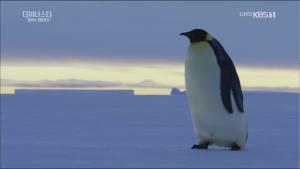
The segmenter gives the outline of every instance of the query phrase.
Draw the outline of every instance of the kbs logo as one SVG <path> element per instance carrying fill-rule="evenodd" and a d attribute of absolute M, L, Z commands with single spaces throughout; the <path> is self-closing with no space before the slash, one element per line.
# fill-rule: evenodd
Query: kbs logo
<path fill-rule="evenodd" d="M 276 12 L 274 11 L 267 12 L 265 11 L 260 11 L 248 12 L 242 11 L 244 12 L 240 12 L 239 15 L 239 16 L 246 17 L 250 17 L 256 19 L 275 19 L 276 17 Z"/>

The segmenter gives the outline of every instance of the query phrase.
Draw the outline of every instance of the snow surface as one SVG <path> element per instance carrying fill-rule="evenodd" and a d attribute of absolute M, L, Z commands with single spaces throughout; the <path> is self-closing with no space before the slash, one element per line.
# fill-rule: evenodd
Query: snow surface
<path fill-rule="evenodd" d="M 211 167 L 269 167 L 292 168 L 298 167 L 299 154 L 298 135 L 298 116 L 298 93 L 281 93 L 245 92 L 245 109 L 248 117 L 249 137 L 246 149 L 239 151 L 230 151 L 225 148 L 211 147 L 207 150 L 190 150 L 192 144 L 196 143 L 196 138 L 193 133 L 192 125 L 186 97 L 185 95 L 169 96 L 136 96 L 123 94 L 117 95 L 106 95 L 86 93 L 73 94 L 69 93 L 63 94 L 21 93 L 14 95 L 1 95 L 1 167 L 83 167 L 182 167 L 194 167 L 198 168 Z"/>

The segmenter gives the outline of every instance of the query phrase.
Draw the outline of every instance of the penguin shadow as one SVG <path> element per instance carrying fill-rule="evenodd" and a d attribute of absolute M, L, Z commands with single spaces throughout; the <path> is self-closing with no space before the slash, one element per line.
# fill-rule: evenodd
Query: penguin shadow
<path fill-rule="evenodd" d="M 194 148 L 191 147 L 190 150 L 194 152 L 208 152 L 206 151 L 211 152 L 235 152 L 233 153 L 243 152 L 247 151 L 247 148 L 245 148 L 238 150 L 233 150 L 229 147 L 220 147 L 212 145 L 211 145 L 207 148 L 202 149 Z"/>

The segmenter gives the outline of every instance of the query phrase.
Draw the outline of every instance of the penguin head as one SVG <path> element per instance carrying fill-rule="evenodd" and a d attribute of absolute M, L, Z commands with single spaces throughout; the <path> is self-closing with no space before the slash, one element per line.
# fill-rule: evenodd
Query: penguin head
<path fill-rule="evenodd" d="M 203 41 L 208 41 L 212 39 L 211 35 L 209 33 L 202 29 L 194 29 L 188 32 L 184 32 L 180 34 L 180 36 L 182 35 L 188 37 L 190 41 L 190 43 L 202 42 Z"/>

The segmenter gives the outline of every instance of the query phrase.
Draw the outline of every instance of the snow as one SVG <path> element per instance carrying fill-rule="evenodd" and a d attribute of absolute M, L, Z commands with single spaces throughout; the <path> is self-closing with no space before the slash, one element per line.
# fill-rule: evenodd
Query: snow
<path fill-rule="evenodd" d="M 44 167 L 90 167 L 149 167 L 169 167 L 194 167 L 198 168 L 211 167 L 251 167 L 267 167 L 294 168 L 298 167 L 299 154 L 298 135 L 298 122 L 299 118 L 298 111 L 298 94 L 294 93 L 256 92 L 245 92 L 245 108 L 248 119 L 249 137 L 246 149 L 239 151 L 230 151 L 225 148 L 211 147 L 207 150 L 192 150 L 191 145 L 197 142 L 193 132 L 192 125 L 186 97 L 185 95 L 166 96 L 135 96 L 124 93 L 109 95 L 93 94 L 92 92 L 72 94 L 44 93 L 18 92 L 14 95 L 1 95 L 1 167 L 23 168 Z"/>

